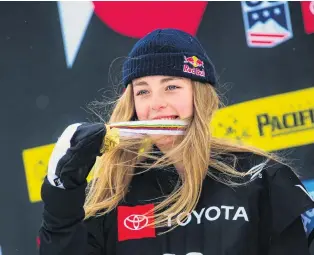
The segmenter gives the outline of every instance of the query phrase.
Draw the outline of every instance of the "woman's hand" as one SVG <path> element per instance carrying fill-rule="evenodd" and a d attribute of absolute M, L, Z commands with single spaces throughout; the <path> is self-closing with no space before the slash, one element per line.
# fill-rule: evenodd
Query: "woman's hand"
<path fill-rule="evenodd" d="M 68 189 L 73 189 L 85 183 L 88 175 L 96 161 L 97 156 L 101 155 L 100 150 L 106 134 L 106 127 L 104 123 L 76 123 L 67 127 L 59 138 L 54 148 L 49 161 L 47 178 L 50 184 L 59 188 Z"/>

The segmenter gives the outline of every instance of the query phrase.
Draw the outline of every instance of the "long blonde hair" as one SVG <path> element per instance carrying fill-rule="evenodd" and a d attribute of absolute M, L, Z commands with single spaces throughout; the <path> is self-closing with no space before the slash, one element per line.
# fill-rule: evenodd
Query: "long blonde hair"
<path fill-rule="evenodd" d="M 211 85 L 193 82 L 194 114 L 188 125 L 186 133 L 175 147 L 161 157 L 154 156 L 151 152 L 151 145 L 145 147 L 145 151 L 138 152 L 143 146 L 143 139 L 130 138 L 121 140 L 115 147 L 98 158 L 94 167 L 94 175 L 89 185 L 85 205 L 86 218 L 106 214 L 117 207 L 119 203 L 125 196 L 134 173 L 135 167 L 141 167 L 147 171 L 151 168 L 167 166 L 181 162 L 185 169 L 181 175 L 182 185 L 178 185 L 164 200 L 154 206 L 154 227 L 161 227 L 169 225 L 167 215 L 181 215 L 183 220 L 195 207 L 200 197 L 203 180 L 207 174 L 218 181 L 231 186 L 242 185 L 233 181 L 235 177 L 240 179 L 249 174 L 253 174 L 259 168 L 249 169 L 245 172 L 236 170 L 236 160 L 231 165 L 219 160 L 219 155 L 234 152 L 251 152 L 264 156 L 268 159 L 279 160 L 275 155 L 256 148 L 237 144 L 223 139 L 212 137 L 210 128 L 210 124 L 214 114 L 222 104 L 216 91 Z M 111 115 L 109 123 L 133 120 L 135 113 L 132 85 L 129 85 L 123 94 L 117 101 Z M 141 163 L 143 158 L 154 158 L 153 164 Z M 217 170 L 220 174 L 215 176 L 210 168 Z M 172 225 L 176 227 L 176 221 L 172 219 Z"/>

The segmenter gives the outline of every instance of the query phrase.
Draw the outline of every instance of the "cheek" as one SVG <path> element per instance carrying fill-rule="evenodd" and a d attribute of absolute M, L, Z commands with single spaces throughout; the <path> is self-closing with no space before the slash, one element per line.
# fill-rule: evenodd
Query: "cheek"
<path fill-rule="evenodd" d="M 193 115 L 193 104 L 192 100 L 179 100 L 175 103 L 175 107 L 177 111 L 181 117 L 189 117 Z"/>
<path fill-rule="evenodd" d="M 144 120 L 148 118 L 148 108 L 144 103 L 139 101 L 140 100 L 135 100 L 135 109 L 138 120 Z"/>

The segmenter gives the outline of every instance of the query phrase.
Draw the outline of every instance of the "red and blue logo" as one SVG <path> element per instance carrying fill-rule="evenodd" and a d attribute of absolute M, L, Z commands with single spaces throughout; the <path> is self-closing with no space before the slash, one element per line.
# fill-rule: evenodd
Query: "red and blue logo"
<path fill-rule="evenodd" d="M 184 59 L 183 72 L 188 73 L 195 74 L 193 75 L 205 77 L 204 62 L 197 57 L 195 56 L 190 56 L 188 57 L 184 56 Z"/>
<path fill-rule="evenodd" d="M 266 1 L 245 1 L 241 2 L 246 38 L 248 46 L 254 48 L 271 48 L 281 44 L 289 40 L 293 37 L 293 33 L 292 29 L 289 9 L 288 2 L 280 2 L 276 1 L 272 2 Z"/>

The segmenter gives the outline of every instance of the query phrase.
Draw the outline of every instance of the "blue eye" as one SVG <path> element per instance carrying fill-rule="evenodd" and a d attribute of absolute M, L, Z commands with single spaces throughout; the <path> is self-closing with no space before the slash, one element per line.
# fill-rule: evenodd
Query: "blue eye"
<path fill-rule="evenodd" d="M 146 93 L 148 91 L 146 90 L 141 90 L 136 93 L 137 97 L 138 95 L 142 95 Z"/>
<path fill-rule="evenodd" d="M 174 85 L 170 85 L 166 87 L 168 88 L 166 89 L 173 90 L 177 88 L 180 88 L 178 86 Z"/>

